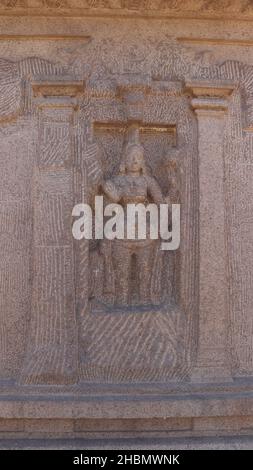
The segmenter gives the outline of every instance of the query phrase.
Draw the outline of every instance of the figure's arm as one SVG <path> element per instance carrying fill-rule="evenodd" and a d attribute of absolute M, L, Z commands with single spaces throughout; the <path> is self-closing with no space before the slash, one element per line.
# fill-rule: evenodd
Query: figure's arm
<path fill-rule="evenodd" d="M 149 177 L 147 181 L 148 185 L 148 194 L 151 198 L 154 203 L 159 204 L 163 203 L 165 202 L 160 187 L 156 181 L 153 177 Z"/>
<path fill-rule="evenodd" d="M 106 181 L 104 181 L 101 185 L 101 187 L 105 195 L 113 202 L 118 203 L 120 200 L 121 196 L 119 191 L 116 186 L 111 179 Z"/>

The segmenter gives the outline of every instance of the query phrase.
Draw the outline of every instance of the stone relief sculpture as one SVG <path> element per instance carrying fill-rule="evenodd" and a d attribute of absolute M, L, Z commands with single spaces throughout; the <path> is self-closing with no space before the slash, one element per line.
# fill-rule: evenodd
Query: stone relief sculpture
<path fill-rule="evenodd" d="M 110 245 L 115 278 L 115 304 L 125 306 L 129 305 L 133 296 L 131 292 L 131 275 L 134 261 L 135 267 L 136 279 L 138 287 L 138 298 L 137 303 L 143 305 L 152 303 L 151 292 L 151 281 L 156 254 L 159 244 L 159 240 L 154 240 L 150 239 L 149 224 L 147 224 L 147 240 L 114 240 Z M 110 202 L 115 202 L 121 204 L 124 209 L 126 228 L 126 204 L 133 204 L 153 202 L 159 205 L 163 200 L 161 190 L 154 178 L 148 174 L 144 158 L 144 149 L 139 143 L 130 143 L 126 147 L 120 166 L 120 174 L 106 181 L 102 185 L 102 191 L 106 195 Z M 104 245 L 109 244 L 105 240 Z"/>
<path fill-rule="evenodd" d="M 137 182 L 130 194 L 131 200 L 158 200 L 162 194 L 169 194 L 170 202 L 182 202 L 183 214 L 182 246 L 177 253 L 161 255 L 158 241 L 145 246 L 107 241 L 94 246 L 90 243 L 84 258 L 82 274 L 75 281 L 83 292 L 82 339 L 83 343 L 81 348 L 83 377 L 92 381 L 92 372 L 83 366 L 88 364 L 95 370 L 98 378 L 102 367 L 105 379 L 118 380 L 126 372 L 123 356 L 116 373 L 109 372 L 97 357 L 113 356 L 122 339 L 123 331 L 119 328 L 118 338 L 112 335 L 111 342 L 93 348 L 105 324 L 115 329 L 121 321 L 127 331 L 134 327 L 136 321 L 140 323 L 136 331 L 148 335 L 155 332 L 159 335 L 167 330 L 162 344 L 170 343 L 174 366 L 180 356 L 180 346 L 183 358 L 190 352 L 196 336 L 195 325 L 192 319 L 196 317 L 198 256 L 197 251 L 198 176 L 197 171 L 197 133 L 195 120 L 189 107 L 188 97 L 184 94 L 182 80 L 188 76 L 202 80 L 240 80 L 240 90 L 233 94 L 225 135 L 225 148 L 226 166 L 231 161 L 237 161 L 245 155 L 249 163 L 252 151 L 252 138 L 250 133 L 242 134 L 241 91 L 243 89 L 248 105 L 252 94 L 252 67 L 228 60 L 222 64 L 202 67 L 191 60 L 183 47 L 174 45 L 175 58 L 173 68 L 177 81 L 168 78 L 167 68 L 162 76 L 164 83 L 160 84 L 159 74 L 150 84 L 151 92 L 144 90 L 145 101 L 144 106 L 145 121 L 151 128 L 175 123 L 178 134 L 177 147 L 181 156 L 172 156 L 170 144 L 160 145 L 157 133 L 151 133 L 147 140 L 142 134 L 141 141 L 145 149 L 145 157 L 139 156 L 137 176 L 133 176 L 130 163 L 134 159 L 130 154 L 142 153 L 141 147 L 125 146 L 128 151 L 122 156 L 123 141 L 119 125 L 116 131 L 121 137 L 114 138 L 110 129 L 100 140 L 106 150 L 104 157 L 105 169 L 103 175 L 105 180 L 97 194 L 102 194 L 109 200 L 114 200 L 114 193 L 122 192 L 124 200 L 128 198 L 128 182 Z M 42 364 L 42 351 L 53 351 L 55 338 L 63 336 L 56 322 L 49 328 L 54 317 L 52 313 L 58 311 L 63 325 L 69 308 L 66 294 L 66 313 L 58 300 L 63 299 L 64 283 L 59 275 L 72 277 L 72 239 L 68 245 L 71 269 L 66 275 L 61 265 L 60 249 L 65 250 L 66 243 L 63 235 L 62 240 L 46 241 L 43 250 L 39 239 L 35 261 L 37 271 L 45 269 L 47 273 L 46 279 L 59 279 L 59 294 L 55 300 L 57 308 L 53 306 L 49 283 L 44 289 L 50 293 L 43 298 L 44 290 L 40 288 L 41 276 L 33 289 L 35 306 L 32 310 L 32 319 L 28 326 L 28 332 L 32 331 L 32 339 L 27 341 L 24 334 L 22 347 L 28 350 L 23 376 L 32 376 L 25 383 L 43 383 L 48 381 L 48 363 Z M 71 167 L 72 163 L 72 129 L 76 111 L 73 106 L 73 119 L 67 102 L 64 117 L 62 108 L 48 112 L 44 103 L 40 116 L 40 151 L 32 158 L 42 168 L 52 162 L 52 179 L 58 182 L 57 194 L 49 193 L 45 175 L 48 168 L 40 172 L 46 209 L 50 203 L 51 213 L 46 230 L 58 233 L 51 221 L 64 208 L 66 193 L 66 178 L 70 184 L 66 203 L 72 205 Z M 36 57 L 28 58 L 15 62 L 2 60 L 1 103 L 1 115 L 3 119 L 16 118 L 24 114 L 36 126 L 37 109 L 31 89 L 30 76 L 35 80 L 55 81 L 69 74 L 75 79 L 73 70 Z M 103 72 L 94 66 L 92 78 L 88 83 L 90 88 L 78 97 L 81 117 L 84 123 L 83 132 L 84 146 L 87 139 L 86 131 L 96 121 L 110 126 L 117 121 L 127 128 L 125 112 L 114 87 L 103 82 Z M 111 54 L 117 44 L 108 40 L 106 57 L 108 65 L 113 63 L 114 71 L 121 72 L 120 59 L 125 53 L 120 41 L 117 53 Z M 178 320 L 182 319 L 185 311 L 190 326 L 185 334 L 178 330 Z M 161 380 L 171 377 L 175 370 L 169 361 L 161 373 Z M 50 381 L 57 382 L 55 370 L 61 364 L 60 353 L 56 353 Z M 69 152 L 65 177 L 56 166 L 67 153 L 66 148 Z M 143 51 L 136 50 L 142 59 L 140 66 L 148 73 L 153 70 L 149 62 L 145 63 Z M 177 376 L 185 378 L 188 358 L 177 367 Z M 80 296 L 77 288 L 76 303 L 71 311 L 78 321 Z M 88 62 L 93 63 L 91 59 L 98 54 L 93 43 L 88 46 Z M 244 369 L 251 370 L 251 362 L 247 361 L 246 346 L 238 365 L 244 361 Z M 7 136 L 14 130 L 14 122 L 3 126 L 1 132 Z M 167 57 L 159 57 L 155 66 L 159 72 L 167 62 Z M 160 366 L 158 352 L 152 375 L 147 371 L 145 378 L 155 378 L 155 368 Z M 90 281 L 90 297 L 84 289 L 84 278 Z M 236 199 L 233 187 L 226 183 L 229 194 Z M 170 43 L 163 42 L 168 55 L 172 52 Z M 36 357 L 39 364 L 35 372 L 30 373 Z M 141 329 L 140 313 L 144 312 L 143 317 L 146 327 Z M 146 356 L 150 361 L 151 346 L 147 345 Z M 44 303 L 51 298 L 46 316 Z M 40 228 L 39 211 L 35 211 L 37 224 Z M 156 180 L 159 184 L 155 191 L 150 190 Z M 229 166 L 231 182 L 236 177 Z M 55 264 L 48 268 L 48 260 L 55 260 Z M 5 353 L 6 365 L 12 355 Z M 71 328 L 66 322 L 66 338 Z M 163 325 L 168 319 L 168 328 L 164 330 Z M 27 252 L 35 250 L 30 243 Z M 158 154 L 164 155 L 170 155 L 162 160 Z M 53 272 L 59 262 L 59 272 Z M 124 314 L 115 319 L 121 309 Z M 99 140 L 95 129 L 93 138 Z M 141 378 L 136 371 L 135 381 Z M 231 300 L 236 306 L 236 295 Z M 50 191 L 55 186 L 49 182 Z M 250 310 L 248 305 L 248 316 L 250 324 Z M 117 262 L 118 254 L 123 263 Z M 1 164 L 6 167 L 7 158 Z M 63 338 L 62 351 L 66 347 Z M 69 351 L 73 345 L 69 339 Z M 231 218 L 236 217 L 231 209 Z M 42 349 L 41 338 L 45 340 Z M 43 227 L 46 219 L 42 216 Z M 26 290 L 30 294 L 30 284 Z M 242 320 L 236 315 L 237 322 Z M 95 322 L 96 314 L 100 318 Z M 69 352 L 64 355 L 69 358 Z"/>
<path fill-rule="evenodd" d="M 252 433 L 253 321 L 253 221 L 252 212 L 253 190 L 253 53 L 250 23 L 253 17 L 253 0 L 11 0 L 0 0 L 1 19 L 0 100 L 1 179 L 0 184 L 0 371 L 1 399 L 0 428 L 2 436 L 14 441 L 32 436 L 36 440 L 53 438 L 104 439 L 166 438 L 213 437 L 240 434 L 244 443 Z M 72 236 L 73 206 L 78 203 L 92 204 L 96 196 L 103 196 L 104 203 L 120 203 L 125 217 L 127 203 L 181 204 L 181 244 L 175 252 L 162 252 L 160 239 L 134 240 L 74 240 Z"/>
<path fill-rule="evenodd" d="M 97 191 L 110 201 L 114 200 L 114 194 L 125 204 L 129 197 L 132 201 L 158 202 L 163 200 L 162 194 L 169 194 L 172 203 L 184 197 L 186 218 L 193 214 L 196 201 L 195 157 L 196 153 L 194 125 L 188 104 L 183 95 L 181 82 L 168 81 L 168 88 L 159 90 L 151 81 L 152 92 L 149 96 L 148 86 L 143 87 L 145 118 L 142 125 L 148 127 L 137 139 L 131 138 L 125 147 L 125 136 L 120 129 L 121 124 L 127 129 L 129 125 L 124 108 L 114 88 L 106 89 L 99 72 L 95 67 L 89 84 L 91 88 L 78 97 L 80 109 L 77 113 L 71 97 L 65 96 L 66 108 L 59 108 L 53 96 L 38 96 L 41 108 L 37 107 L 31 87 L 30 74 L 35 82 L 62 81 L 62 77 L 77 79 L 73 70 L 35 57 L 25 59 L 15 63 L 5 62 L 5 69 L 12 75 L 14 70 L 22 86 L 16 86 L 21 108 L 35 124 L 39 116 L 40 147 L 34 160 L 39 167 L 37 182 L 43 204 L 36 200 L 36 236 L 40 233 L 43 240 L 38 239 L 38 246 L 32 248 L 37 275 L 32 289 L 34 306 L 28 329 L 31 339 L 24 343 L 27 351 L 22 374 L 24 383 L 68 383 L 76 380 L 74 366 L 67 364 L 72 373 L 66 379 L 64 371 L 72 350 L 70 316 L 66 313 L 69 308 L 70 292 L 65 293 L 64 279 L 70 279 L 68 286 L 72 289 L 74 266 L 71 238 L 66 249 L 65 231 L 61 236 L 55 228 L 53 220 L 62 220 L 62 227 L 66 228 L 70 220 L 65 220 L 62 211 L 67 203 L 70 212 L 72 201 L 71 177 L 76 151 L 72 147 L 73 124 L 81 117 L 83 146 L 89 148 L 88 131 L 94 122 L 101 122 L 109 126 L 108 131 L 99 139 L 95 129 L 92 136 L 106 151 L 104 155 L 104 182 Z M 192 275 L 196 233 L 189 228 L 187 244 L 183 245 L 183 254 L 163 254 L 159 248 L 159 241 L 135 242 L 107 241 L 96 244 L 90 243 L 85 246 L 81 272 L 74 280 L 77 285 L 75 304 L 71 310 L 77 322 L 81 319 L 81 377 L 91 381 L 93 376 L 114 380 L 122 380 L 128 376 L 130 380 L 139 381 L 141 374 L 143 352 L 152 369 L 143 369 L 144 380 L 155 380 L 157 370 L 162 381 L 171 376 L 185 377 L 187 366 L 186 360 L 176 369 L 176 364 L 183 350 L 190 351 L 193 334 L 182 336 L 178 325 L 187 311 L 189 324 L 195 312 L 196 283 L 187 281 L 187 276 Z M 175 159 L 164 157 L 174 145 L 168 136 L 168 128 L 172 122 L 178 129 L 178 148 L 188 145 L 180 164 L 183 168 L 188 192 L 184 195 L 186 185 L 179 181 L 177 168 L 179 157 Z M 137 349 L 136 358 L 133 358 L 133 370 L 127 371 L 124 355 L 129 353 L 126 340 L 126 349 L 114 359 L 115 352 L 130 329 Z M 151 335 L 154 339 L 153 349 L 156 350 L 155 337 L 163 344 L 168 359 L 162 360 L 158 349 L 151 362 L 151 344 L 142 350 L 141 342 Z M 118 330 L 116 337 L 108 331 L 108 343 L 100 344 L 97 340 L 105 326 Z M 51 280 L 58 279 L 57 294 L 54 300 L 50 291 Z M 42 290 L 39 286 L 44 268 L 47 272 L 48 284 Z M 85 150 L 77 163 L 86 166 L 88 158 Z M 94 64 L 90 55 L 97 53 L 91 43 L 87 62 Z M 145 54 L 137 49 L 136 54 L 142 58 L 140 66 L 144 68 Z M 120 68 L 118 61 L 123 54 L 115 54 L 114 66 Z M 8 97 L 13 93 L 4 93 L 3 115 Z M 50 326 L 56 312 L 61 321 Z M 40 216 L 43 206 L 49 216 L 45 225 L 45 215 Z M 108 64 L 111 59 L 111 44 L 108 40 Z M 13 98 L 13 116 L 19 100 Z M 88 184 L 84 181 L 85 196 L 89 197 Z M 109 360 L 116 361 L 115 368 L 109 369 Z M 84 286 L 86 282 L 90 283 L 90 296 Z M 119 122 L 114 135 L 110 127 Z M 45 233 L 39 229 L 42 222 L 45 227 Z M 137 168 L 135 177 L 132 169 L 136 164 Z M 57 180 L 57 189 L 50 181 Z M 61 266 L 63 256 L 68 261 Z M 45 307 L 47 297 L 52 301 Z M 184 217 L 184 222 L 188 230 L 189 225 Z M 144 157 L 140 141 L 145 149 Z M 77 247 L 77 259 L 81 255 Z M 69 189 L 66 195 L 66 181 Z M 62 171 L 56 166 L 60 163 Z M 54 94 L 55 85 L 51 85 Z M 101 358 L 107 358 L 104 364 Z M 134 189 L 129 190 L 129 183 Z"/>

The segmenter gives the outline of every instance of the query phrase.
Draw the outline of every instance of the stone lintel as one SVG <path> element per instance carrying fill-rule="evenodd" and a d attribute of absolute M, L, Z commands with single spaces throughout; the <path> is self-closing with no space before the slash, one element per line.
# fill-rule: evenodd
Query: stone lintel
<path fill-rule="evenodd" d="M 41 97 L 45 98 L 54 97 L 76 97 L 84 92 L 85 85 L 83 81 L 77 80 L 70 80 L 72 81 L 66 80 L 62 80 L 58 81 L 54 80 L 50 81 L 49 80 L 45 81 L 37 81 L 32 83 L 33 92 L 35 97 Z"/>

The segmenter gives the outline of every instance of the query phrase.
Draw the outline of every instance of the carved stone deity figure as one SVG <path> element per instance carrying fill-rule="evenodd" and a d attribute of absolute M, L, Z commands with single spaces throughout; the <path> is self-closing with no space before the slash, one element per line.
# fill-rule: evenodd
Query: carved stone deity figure
<path fill-rule="evenodd" d="M 146 232 L 147 234 L 147 239 L 126 239 L 126 230 L 124 239 L 116 239 L 111 242 L 111 255 L 115 278 L 115 305 L 126 306 L 131 305 L 132 299 L 131 287 L 133 284 L 131 277 L 135 270 L 135 288 L 138 292 L 137 297 L 137 305 L 147 305 L 152 303 L 151 294 L 151 281 L 153 269 L 157 257 L 157 253 L 160 244 L 159 239 L 155 240 L 150 238 L 150 222 L 147 216 Z M 126 147 L 120 167 L 120 171 L 118 175 L 102 183 L 102 189 L 110 202 L 114 202 L 119 204 L 124 208 L 125 226 L 126 229 L 127 204 L 136 204 L 141 203 L 146 205 L 151 202 L 157 204 L 163 203 L 163 198 L 161 190 L 157 182 L 153 177 L 148 175 L 147 169 L 144 158 L 144 148 L 138 143 L 130 143 Z"/>

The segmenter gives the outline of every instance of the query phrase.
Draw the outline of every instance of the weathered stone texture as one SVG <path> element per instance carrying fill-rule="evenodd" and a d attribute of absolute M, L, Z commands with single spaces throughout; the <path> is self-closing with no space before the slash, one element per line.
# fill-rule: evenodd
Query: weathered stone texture
<path fill-rule="evenodd" d="M 250 1 L 161 1 L 1 0 L 0 5 L 0 133 L 1 147 L 0 170 L 0 437 L 73 438 L 144 437 L 184 437 L 224 435 L 250 435 L 252 427 L 253 345 L 253 288 L 253 221 L 252 217 L 253 195 L 253 46 L 252 31 L 253 7 Z M 181 243 L 178 251 L 161 253 L 159 245 L 92 241 L 74 242 L 71 231 L 73 205 L 80 202 L 93 203 L 97 194 L 113 199 L 120 192 L 119 201 L 166 200 L 181 204 Z M 141 161 L 137 184 L 129 169 L 133 151 Z"/>

